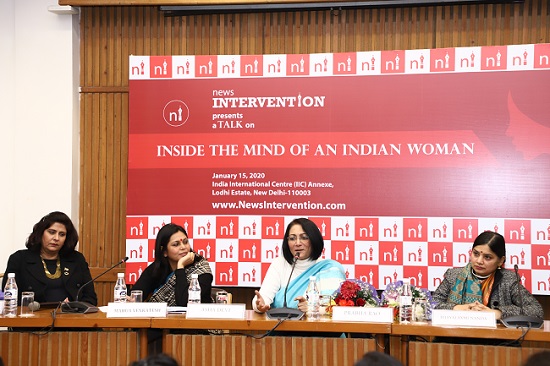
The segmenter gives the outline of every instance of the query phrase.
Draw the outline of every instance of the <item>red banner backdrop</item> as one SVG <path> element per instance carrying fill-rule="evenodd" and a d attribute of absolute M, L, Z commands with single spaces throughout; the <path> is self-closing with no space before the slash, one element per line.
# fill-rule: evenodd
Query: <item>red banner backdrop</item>
<path fill-rule="evenodd" d="M 154 237 L 162 225 L 174 221 L 186 227 L 194 249 L 207 257 L 213 268 L 216 286 L 259 286 L 270 262 L 278 255 L 286 224 L 295 217 L 311 217 L 322 230 L 326 243 L 324 257 L 341 261 L 351 278 L 361 278 L 381 288 L 398 279 L 409 276 L 415 285 L 435 290 L 447 268 L 466 265 L 474 237 L 483 230 L 496 230 L 507 238 L 507 266 L 518 264 L 524 284 L 535 294 L 550 294 L 550 71 L 550 44 L 504 46 L 330 54 L 185 56 L 131 56 L 127 240 L 127 279 L 132 284 L 153 258 Z"/>

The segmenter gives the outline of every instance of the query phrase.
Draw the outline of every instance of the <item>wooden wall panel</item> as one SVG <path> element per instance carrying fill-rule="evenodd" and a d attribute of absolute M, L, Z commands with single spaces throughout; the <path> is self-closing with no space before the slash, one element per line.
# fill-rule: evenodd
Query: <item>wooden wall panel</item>
<path fill-rule="evenodd" d="M 211 336 L 195 335 L 173 335 L 166 336 L 166 341 L 162 348 L 164 352 L 179 360 L 185 365 L 205 366 L 216 365 L 237 366 L 260 366 L 283 365 L 308 366 L 347 366 L 351 365 L 369 351 L 377 350 L 374 339 L 360 338 L 328 338 L 306 337 L 269 337 L 258 339 L 236 335 Z"/>
<path fill-rule="evenodd" d="M 85 254 L 90 267 L 107 267 L 119 261 L 125 254 L 125 229 L 127 171 L 128 117 L 128 93 L 109 93 L 84 93 L 81 97 L 81 158 L 80 221 L 81 249 Z"/>
<path fill-rule="evenodd" d="M 132 362 L 140 359 L 140 348 L 138 332 L 85 331 L 81 332 L 68 331 L 54 332 L 40 335 L 29 332 L 0 332 L 0 354 L 6 366 L 33 366 L 37 365 L 48 366 L 81 366 L 94 365 L 113 366 L 128 365 Z M 107 355 L 110 357 L 101 357 Z"/>
<path fill-rule="evenodd" d="M 437 366 L 441 365 L 452 366 L 483 366 L 487 365 L 514 366 L 522 365 L 530 355 L 544 350 L 546 348 L 511 347 L 458 344 L 410 342 L 408 366 Z M 404 359 L 400 361 L 406 362 Z"/>
<path fill-rule="evenodd" d="M 81 112 L 80 233 L 82 238 L 80 248 L 93 268 L 106 268 L 124 256 L 127 171 L 128 101 L 128 58 L 129 54 L 142 55 L 259 54 L 339 52 L 496 45 L 550 42 L 550 10 L 547 0 L 527 0 L 522 4 L 490 4 L 319 11 L 254 13 L 240 14 L 213 14 L 173 17 L 166 17 L 154 6 L 82 6 L 81 11 L 81 78 Z M 106 303 L 110 298 L 109 282 L 100 286 L 100 303 Z M 549 317 L 548 301 L 544 301 Z"/>

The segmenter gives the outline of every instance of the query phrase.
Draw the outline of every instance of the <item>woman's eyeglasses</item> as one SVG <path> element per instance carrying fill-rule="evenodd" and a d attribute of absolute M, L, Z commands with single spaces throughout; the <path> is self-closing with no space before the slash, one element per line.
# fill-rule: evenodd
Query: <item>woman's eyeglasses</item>
<path fill-rule="evenodd" d="M 309 236 L 306 234 L 300 234 L 299 236 L 293 235 L 292 235 L 287 238 L 289 243 L 294 243 L 298 241 L 298 239 L 302 242 L 310 241 L 309 240 Z"/>

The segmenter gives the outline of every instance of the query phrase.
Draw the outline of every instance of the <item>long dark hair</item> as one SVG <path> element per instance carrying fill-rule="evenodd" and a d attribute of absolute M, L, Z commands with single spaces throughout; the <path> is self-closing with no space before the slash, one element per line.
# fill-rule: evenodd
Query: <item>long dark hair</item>
<path fill-rule="evenodd" d="M 288 242 L 288 238 L 290 230 L 294 225 L 300 225 L 308 236 L 310 240 L 311 249 L 311 253 L 310 260 L 314 260 L 318 259 L 321 255 L 324 248 L 324 241 L 321 233 L 319 229 L 316 224 L 312 221 L 306 218 L 298 218 L 291 221 L 288 225 L 286 229 L 282 245 L 283 255 L 286 261 L 290 264 L 292 264 L 294 258 L 290 250 Z"/>
<path fill-rule="evenodd" d="M 162 227 L 157 234 L 155 242 L 155 249 L 154 251 L 155 259 L 152 265 L 153 267 L 153 271 L 152 276 L 156 279 L 163 277 L 172 271 L 168 258 L 164 256 L 164 253 L 167 249 L 171 236 L 178 232 L 182 232 L 187 238 L 188 235 L 186 231 L 182 226 L 170 222 Z M 203 258 L 195 252 L 195 262 Z M 192 247 L 190 251 L 193 251 Z"/>
<path fill-rule="evenodd" d="M 505 241 L 504 237 L 500 234 L 492 231 L 485 231 L 478 235 L 474 241 L 472 249 L 479 245 L 483 245 L 487 244 L 492 251 L 500 258 L 505 257 L 506 255 Z"/>
<path fill-rule="evenodd" d="M 63 247 L 59 250 L 59 255 L 65 255 L 74 252 L 79 239 L 79 235 L 70 218 L 65 213 L 58 211 L 54 211 L 45 216 L 33 226 L 33 231 L 28 237 L 25 246 L 31 251 L 40 252 L 42 245 L 42 238 L 44 231 L 51 227 L 54 223 L 59 223 L 65 226 L 67 232 Z"/>

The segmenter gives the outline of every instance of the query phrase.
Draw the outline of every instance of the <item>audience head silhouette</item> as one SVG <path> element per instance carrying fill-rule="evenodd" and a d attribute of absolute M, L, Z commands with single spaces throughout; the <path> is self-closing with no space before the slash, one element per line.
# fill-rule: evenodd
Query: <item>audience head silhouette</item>
<path fill-rule="evenodd" d="M 375 351 L 371 351 L 366 353 L 363 357 L 354 364 L 354 366 L 403 366 L 398 360 L 387 354 L 381 352 Z"/>
<path fill-rule="evenodd" d="M 153 355 L 149 356 L 141 360 L 131 363 L 130 366 L 179 366 L 179 363 L 175 359 L 168 355 L 163 353 Z"/>
<path fill-rule="evenodd" d="M 550 351 L 543 351 L 530 355 L 524 364 L 524 366 L 550 366 Z"/>

